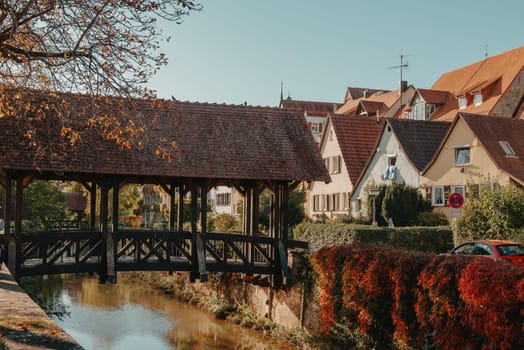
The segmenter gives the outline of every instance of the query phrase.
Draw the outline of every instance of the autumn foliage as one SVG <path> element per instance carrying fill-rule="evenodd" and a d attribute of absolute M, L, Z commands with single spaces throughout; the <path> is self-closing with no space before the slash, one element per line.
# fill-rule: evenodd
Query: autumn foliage
<path fill-rule="evenodd" d="M 400 343 L 409 348 L 467 349 L 511 349 L 524 348 L 524 268 L 480 258 L 427 254 L 363 245 L 344 245 L 323 248 L 314 255 L 315 266 L 319 274 L 321 332 L 328 338 L 333 338 L 336 328 L 355 329 L 361 336 L 371 340 L 377 348 L 385 349 L 398 347 Z M 356 343 L 354 338 L 347 343 Z"/>

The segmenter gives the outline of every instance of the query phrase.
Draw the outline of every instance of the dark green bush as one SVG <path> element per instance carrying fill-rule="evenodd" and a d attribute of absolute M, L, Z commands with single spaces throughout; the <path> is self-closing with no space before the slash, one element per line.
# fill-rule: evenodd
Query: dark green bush
<path fill-rule="evenodd" d="M 445 226 L 449 225 L 449 222 L 445 214 L 436 212 L 422 212 L 418 214 L 417 223 L 418 226 Z"/>
<path fill-rule="evenodd" d="M 339 224 L 326 224 L 302 223 L 295 228 L 294 235 L 296 239 L 303 240 L 309 242 L 310 250 L 317 250 L 325 246 L 359 243 L 371 244 L 388 245 L 405 249 L 440 253 L 449 250 L 453 243 L 452 229 L 446 226 L 434 227 L 406 227 L 398 228 L 376 227 L 365 225 Z"/>

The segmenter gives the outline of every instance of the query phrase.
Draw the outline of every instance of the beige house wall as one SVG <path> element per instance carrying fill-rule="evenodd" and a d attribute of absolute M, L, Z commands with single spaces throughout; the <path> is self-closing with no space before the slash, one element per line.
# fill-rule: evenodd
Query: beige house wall
<path fill-rule="evenodd" d="M 320 216 L 325 215 L 329 218 L 337 216 L 344 215 L 349 213 L 349 197 L 353 187 L 348 173 L 346 163 L 341 158 L 340 173 L 331 173 L 331 182 L 327 184 L 323 182 L 312 182 L 307 205 L 309 217 L 314 220 L 318 219 Z M 338 156 L 342 157 L 342 153 L 335 133 L 332 127 L 332 124 L 328 122 L 326 125 L 326 134 L 320 149 L 321 157 L 324 159 Z M 327 197 L 340 192 L 340 210 L 327 210 L 313 211 L 313 200 L 315 195 L 319 195 L 321 199 L 320 207 L 325 208 L 324 202 Z M 343 197 L 345 197 L 345 204 L 343 203 Z M 345 192 L 345 196 L 341 195 Z"/>
<path fill-rule="evenodd" d="M 453 192 L 453 186 L 465 186 L 468 184 L 479 184 L 489 180 L 504 186 L 510 183 L 509 176 L 505 173 L 500 171 L 473 133 L 460 118 L 453 128 L 443 147 L 435 160 L 424 173 L 422 179 L 422 186 L 427 199 L 431 199 L 434 186 L 450 186 L 450 192 Z M 455 150 L 462 146 L 470 146 L 470 163 L 463 165 L 455 165 Z M 460 216 L 460 210 L 453 210 L 447 203 L 447 198 L 445 198 L 446 202 L 444 206 L 434 206 L 434 211 L 438 212 L 442 212 L 450 219 L 454 217 Z M 465 202 L 468 200 L 466 195 Z"/>

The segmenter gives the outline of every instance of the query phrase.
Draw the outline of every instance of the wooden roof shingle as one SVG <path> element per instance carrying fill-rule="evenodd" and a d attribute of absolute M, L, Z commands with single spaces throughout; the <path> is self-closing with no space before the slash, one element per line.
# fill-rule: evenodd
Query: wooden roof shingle
<path fill-rule="evenodd" d="M 518 119 L 514 119 L 464 113 L 459 113 L 459 115 L 478 138 L 480 143 L 498 167 L 521 185 L 524 185 L 524 120 Z M 499 141 L 506 141 L 515 152 L 515 156 L 506 154 Z"/>
<path fill-rule="evenodd" d="M 225 179 L 329 181 L 329 176 L 311 137 L 303 115 L 295 111 L 264 107 L 242 106 L 157 100 L 128 100 L 106 97 L 96 99 L 80 94 L 58 94 L 24 90 L 21 100 L 43 105 L 49 104 L 62 105 L 62 119 L 50 114 L 42 118 L 28 118 L 21 120 L 11 117 L 0 118 L 0 174 L 10 170 L 21 170 L 58 173 L 107 174 L 138 176 L 156 176 Z M 112 116 L 114 122 L 144 128 L 131 148 L 122 148 L 115 141 L 102 136 L 103 128 L 93 123 L 92 107 L 96 105 L 98 115 Z M 76 145 L 71 146 L 68 139 L 62 136 L 64 124 L 79 133 L 80 138 Z M 161 156 L 158 149 L 169 148 L 175 144 L 173 156 L 169 161 Z M 24 130 L 32 129 L 36 132 L 30 139 Z"/>
<path fill-rule="evenodd" d="M 387 123 L 391 128 L 401 146 L 404 150 L 407 157 L 413 165 L 420 173 L 424 168 L 433 157 L 447 133 L 452 123 L 441 121 L 428 121 L 404 119 L 398 119 L 388 118 Z"/>
<path fill-rule="evenodd" d="M 376 118 L 362 117 L 358 116 L 336 115 L 329 115 L 330 119 L 339 144 L 341 151 L 350 179 L 353 184 L 357 181 L 367 162 L 369 157 L 374 153 L 375 145 L 382 127 L 383 117 L 377 122 Z"/>

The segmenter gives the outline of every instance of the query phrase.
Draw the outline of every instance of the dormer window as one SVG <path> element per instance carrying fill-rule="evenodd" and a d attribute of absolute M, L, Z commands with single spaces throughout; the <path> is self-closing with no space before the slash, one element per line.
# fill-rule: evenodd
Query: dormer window
<path fill-rule="evenodd" d="M 411 107 L 411 111 L 409 111 L 408 117 L 409 119 L 418 120 L 424 120 L 425 118 L 425 107 L 426 103 L 424 99 L 419 95 L 417 94 L 413 102 Z"/>
<path fill-rule="evenodd" d="M 467 106 L 467 100 L 466 96 L 460 96 L 459 95 L 458 100 L 459 109 L 465 109 Z"/>
<path fill-rule="evenodd" d="M 439 107 L 440 105 L 437 103 L 429 103 L 419 94 L 417 94 L 414 99 L 410 107 L 408 115 L 408 119 L 419 120 L 428 120 Z"/>
<path fill-rule="evenodd" d="M 480 92 L 473 94 L 473 102 L 475 106 L 479 106 L 481 105 L 483 101 L 483 97 L 481 93 Z"/>

